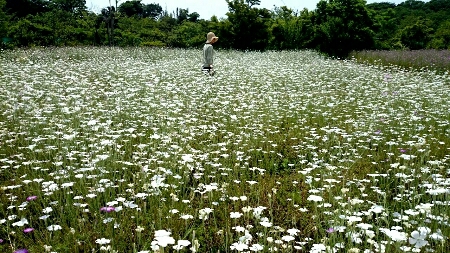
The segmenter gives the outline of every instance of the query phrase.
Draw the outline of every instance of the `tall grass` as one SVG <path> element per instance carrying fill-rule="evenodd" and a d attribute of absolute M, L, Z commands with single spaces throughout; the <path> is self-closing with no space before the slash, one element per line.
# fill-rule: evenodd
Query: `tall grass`
<path fill-rule="evenodd" d="M 419 70 L 436 71 L 442 73 L 450 73 L 450 50 L 436 50 L 432 49 L 430 50 L 408 50 L 370 51 L 364 51 L 352 52 L 349 56 L 359 63 L 366 63 L 374 65 L 378 65 L 392 67 L 398 67 L 409 70 Z"/>
<path fill-rule="evenodd" d="M 253 52 L 219 51 L 215 61 L 217 72 L 215 77 L 205 77 L 200 70 L 200 50 L 146 49 L 59 48 L 9 51 L 0 54 L 0 252 L 273 252 L 449 252 L 449 167 L 450 131 L 449 76 L 428 72 L 404 72 L 326 59 L 311 51 L 275 52 Z"/>

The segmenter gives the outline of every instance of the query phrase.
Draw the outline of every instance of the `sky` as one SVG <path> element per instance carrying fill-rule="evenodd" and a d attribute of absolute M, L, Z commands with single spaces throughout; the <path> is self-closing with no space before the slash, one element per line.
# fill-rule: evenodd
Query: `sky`
<path fill-rule="evenodd" d="M 226 18 L 225 14 L 229 10 L 225 0 L 143 0 L 140 2 L 144 4 L 157 3 L 164 9 L 171 13 L 178 7 L 179 8 L 188 9 L 190 13 L 196 12 L 200 14 L 200 18 L 208 20 L 214 15 L 220 18 Z M 274 6 L 287 6 L 295 11 L 299 11 L 305 8 L 309 10 L 314 10 L 319 0 L 261 0 L 261 4 L 257 8 L 266 8 L 272 10 Z M 114 6 L 116 0 L 86 0 L 86 5 L 88 9 L 98 13 L 103 7 L 109 6 L 109 1 Z M 383 1 L 367 0 L 367 3 L 380 2 L 389 2 L 398 4 L 406 0 L 385 0 Z M 127 0 L 118 0 L 118 6 L 122 3 Z"/>

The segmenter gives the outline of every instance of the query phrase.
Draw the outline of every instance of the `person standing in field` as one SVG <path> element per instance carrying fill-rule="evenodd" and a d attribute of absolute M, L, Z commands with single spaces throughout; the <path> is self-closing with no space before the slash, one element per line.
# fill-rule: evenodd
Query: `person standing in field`
<path fill-rule="evenodd" d="M 214 44 L 219 38 L 215 36 L 214 32 L 209 32 L 207 35 L 207 39 L 203 48 L 203 64 L 202 71 L 206 74 L 213 76 L 215 72 L 213 68 L 213 62 L 214 52 L 212 44 Z"/>

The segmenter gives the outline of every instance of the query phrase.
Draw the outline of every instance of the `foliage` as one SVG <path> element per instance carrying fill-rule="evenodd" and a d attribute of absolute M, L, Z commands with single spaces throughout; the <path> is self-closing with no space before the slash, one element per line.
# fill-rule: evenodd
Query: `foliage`
<path fill-rule="evenodd" d="M 321 0 L 315 10 L 292 10 L 285 6 L 275 7 L 271 10 L 259 8 L 260 0 L 225 0 L 229 7 L 225 18 L 219 19 L 215 16 L 205 19 L 196 12 L 191 13 L 188 9 L 178 8 L 172 12 L 165 10 L 157 3 L 143 4 L 141 0 L 120 1 L 120 6 L 106 6 L 98 13 L 87 11 L 84 0 L 0 0 L 0 32 L 2 36 L 3 46 L 14 47 L 79 45 L 103 45 L 118 46 L 161 45 L 173 47 L 198 47 L 205 39 L 207 32 L 212 31 L 221 38 L 215 48 L 233 48 L 243 50 L 278 50 L 311 49 L 336 57 L 346 57 L 349 52 L 367 49 L 387 50 L 410 49 L 448 49 L 450 45 L 449 39 L 450 5 L 447 0 L 433 0 L 426 2 L 415 0 L 408 0 L 399 4 L 384 2 L 366 4 L 365 0 Z"/>
<path fill-rule="evenodd" d="M 17 22 L 15 22 L 13 26 L 9 28 L 8 37 L 11 37 L 17 45 L 26 46 L 30 46 L 51 45 L 55 44 L 54 37 L 53 33 L 51 28 L 47 26 L 39 24 L 38 22 L 34 22 L 36 18 L 31 17 L 30 15 L 29 19 L 21 19 Z"/>
<path fill-rule="evenodd" d="M 425 49 L 428 43 L 430 42 L 433 29 L 428 27 L 425 20 L 420 19 L 415 24 L 404 27 L 401 31 L 401 42 L 408 48 L 412 50 L 416 50 Z"/>
<path fill-rule="evenodd" d="M 188 9 L 178 8 L 177 8 L 175 13 L 175 17 L 177 21 L 178 24 L 180 24 L 184 21 L 188 19 L 189 11 Z"/>
<path fill-rule="evenodd" d="M 175 47 L 184 48 L 194 48 L 192 47 L 200 48 L 203 43 L 205 42 L 204 29 L 201 24 L 192 22 L 185 22 L 175 28 L 168 39 L 168 45 Z"/>
<path fill-rule="evenodd" d="M 392 6 L 394 4 L 388 4 L 384 6 L 383 5 L 379 6 L 373 6 L 369 12 L 374 22 L 373 30 L 374 32 L 375 48 L 380 49 L 389 49 L 393 47 L 392 45 L 397 43 L 395 42 L 400 40 L 394 36 L 397 31 L 399 22 L 395 12 Z M 377 12 L 373 10 L 378 9 Z"/>
<path fill-rule="evenodd" d="M 244 50 L 250 49 L 263 50 L 268 46 L 269 36 L 268 28 L 271 16 L 269 10 L 252 7 L 253 5 L 258 3 L 260 1 L 248 1 L 244 2 L 243 0 L 227 0 L 229 11 L 227 15 L 229 23 L 231 46 L 234 48 Z"/>
<path fill-rule="evenodd" d="M 106 31 L 108 40 L 109 47 L 110 46 L 114 45 L 114 30 L 116 22 L 116 11 L 114 7 L 113 6 L 109 6 L 107 7 L 102 9 L 101 11 L 101 15 L 105 24 Z"/>
<path fill-rule="evenodd" d="M 134 16 L 143 17 L 144 17 L 144 7 L 140 0 L 135 0 L 131 1 L 127 1 L 121 4 L 120 5 L 118 8 L 118 12 L 128 17 Z"/>
<path fill-rule="evenodd" d="M 450 49 L 450 20 L 441 24 L 435 33 L 430 43 L 431 43 L 430 47 L 436 49 Z"/>
<path fill-rule="evenodd" d="M 163 10 L 161 6 L 158 4 L 147 4 L 143 6 L 144 12 L 143 18 L 149 17 L 154 19 L 158 19 L 162 14 Z"/>
<path fill-rule="evenodd" d="M 273 15 L 273 19 L 274 21 L 271 27 L 271 36 L 270 47 L 274 49 L 303 49 L 311 47 L 311 42 L 314 36 L 314 30 L 311 21 L 313 13 L 304 8 L 298 16 L 293 10 L 283 6 L 274 10 Z"/>
<path fill-rule="evenodd" d="M 327 1 L 323 0 L 317 4 L 317 9 L 312 19 L 315 31 L 314 43 L 320 51 L 332 56 L 341 57 L 345 57 L 353 50 L 371 49 L 374 43 L 373 38 L 373 21 L 370 19 L 368 11 L 363 0 L 331 0 Z"/>
<path fill-rule="evenodd" d="M 7 14 L 4 10 L 4 6 L 6 6 L 6 0 L 0 0 L 0 37 L 3 38 L 6 36 L 7 27 L 8 23 L 8 18 Z M 1 47 L 3 47 L 3 43 L 2 41 L 2 46 L 0 46 Z"/>
<path fill-rule="evenodd" d="M 437 35 L 437 30 L 446 22 L 450 19 L 450 7 L 448 1 L 434 0 L 423 2 L 415 0 L 409 0 L 397 5 L 382 3 L 373 3 L 367 5 L 371 12 L 376 25 L 375 33 L 376 49 L 400 49 L 409 48 L 413 49 L 428 48 L 440 49 L 445 47 L 445 41 Z M 441 35 L 445 31 L 444 25 L 440 31 Z"/>
<path fill-rule="evenodd" d="M 86 10 L 86 0 L 49 0 L 50 4 L 51 6 L 52 4 L 53 9 L 56 9 L 64 11 L 71 13 L 79 13 L 84 10 Z"/>
<path fill-rule="evenodd" d="M 28 16 L 27 19 L 21 19 L 13 24 L 8 30 L 7 36 L 13 39 L 17 46 L 64 46 L 85 45 L 94 44 L 94 26 L 95 16 L 84 11 L 85 18 L 81 19 L 77 19 L 72 15 L 66 12 L 58 10 L 54 10 L 52 11 L 33 16 Z"/>
<path fill-rule="evenodd" d="M 13 15 L 17 18 L 23 18 L 30 14 L 32 15 L 36 15 L 36 14 L 45 12 L 50 10 L 50 6 L 51 6 L 49 1 L 41 0 L 6 0 L 6 4 L 4 8 L 9 14 Z"/>

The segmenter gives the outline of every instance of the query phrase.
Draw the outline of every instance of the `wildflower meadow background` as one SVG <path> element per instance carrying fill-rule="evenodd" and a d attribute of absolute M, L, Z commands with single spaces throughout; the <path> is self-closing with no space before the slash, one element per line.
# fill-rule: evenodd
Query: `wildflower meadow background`
<path fill-rule="evenodd" d="M 124 48 L 36 48 L 25 50 L 2 51 L 0 59 L 0 252 L 332 252 L 449 252 L 450 174 L 450 77 L 447 73 L 428 71 L 407 71 L 400 68 L 364 65 L 352 61 L 327 59 L 312 51 L 256 52 L 218 51 L 215 61 L 217 76 L 206 77 L 200 72 L 201 54 L 199 50 Z"/>

